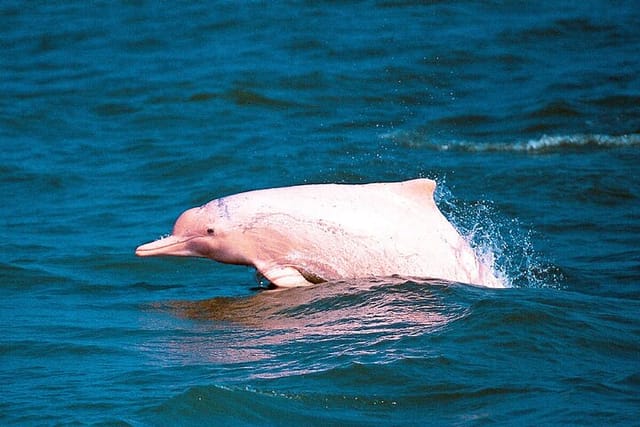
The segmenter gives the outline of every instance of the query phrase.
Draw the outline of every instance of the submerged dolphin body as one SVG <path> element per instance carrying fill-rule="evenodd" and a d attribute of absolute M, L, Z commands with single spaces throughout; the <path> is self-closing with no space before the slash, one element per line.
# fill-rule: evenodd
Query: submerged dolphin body
<path fill-rule="evenodd" d="M 275 286 L 292 287 L 337 280 L 398 275 L 410 277 L 432 278 L 496 288 L 506 287 L 495 275 L 491 267 L 483 264 L 468 243 L 445 218 L 436 206 L 433 197 L 436 183 L 425 178 L 402 182 L 354 185 L 336 184 L 303 185 L 246 192 L 214 200 L 200 207 L 187 210 L 176 221 L 172 235 L 138 247 L 135 254 L 139 256 L 160 256 L 164 255 L 205 257 L 224 263 L 253 266 Z"/>

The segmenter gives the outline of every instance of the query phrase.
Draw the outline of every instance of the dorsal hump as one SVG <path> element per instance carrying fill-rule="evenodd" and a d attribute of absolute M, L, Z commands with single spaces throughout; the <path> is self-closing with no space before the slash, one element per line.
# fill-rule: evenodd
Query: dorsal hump
<path fill-rule="evenodd" d="M 436 186 L 436 182 L 432 180 L 424 178 L 420 178 L 396 183 L 393 184 L 393 191 L 402 196 L 417 203 L 425 203 L 434 204 L 434 194 Z"/>

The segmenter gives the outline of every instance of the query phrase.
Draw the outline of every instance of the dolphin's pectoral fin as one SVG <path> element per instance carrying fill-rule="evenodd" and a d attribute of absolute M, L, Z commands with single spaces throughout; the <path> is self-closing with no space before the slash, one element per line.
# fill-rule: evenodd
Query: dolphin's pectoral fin
<path fill-rule="evenodd" d="M 289 266 L 276 266 L 264 271 L 259 272 L 273 284 L 279 287 L 295 287 L 312 285 L 314 282 L 308 280 L 300 271 L 293 267 Z"/>

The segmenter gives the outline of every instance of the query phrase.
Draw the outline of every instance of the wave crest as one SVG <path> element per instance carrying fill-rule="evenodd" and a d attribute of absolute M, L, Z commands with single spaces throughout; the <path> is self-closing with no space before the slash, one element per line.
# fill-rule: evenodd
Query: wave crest
<path fill-rule="evenodd" d="M 413 148 L 422 148 L 440 151 L 485 152 L 547 153 L 577 150 L 587 150 L 622 147 L 640 146 L 640 134 L 611 135 L 597 134 L 551 135 L 545 135 L 537 139 L 531 139 L 526 141 L 504 142 L 483 142 L 460 140 L 451 140 L 447 141 L 432 139 L 419 132 L 409 132 L 399 131 L 380 135 L 384 139 L 389 139 L 402 146 Z"/>

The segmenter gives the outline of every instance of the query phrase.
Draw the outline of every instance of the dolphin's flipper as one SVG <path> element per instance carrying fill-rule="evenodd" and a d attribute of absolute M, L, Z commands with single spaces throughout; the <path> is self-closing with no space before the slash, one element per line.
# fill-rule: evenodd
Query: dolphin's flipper
<path fill-rule="evenodd" d="M 259 272 L 273 284 L 279 287 L 295 287 L 311 285 L 314 284 L 307 280 L 299 270 L 289 266 L 276 266 L 264 271 Z"/>

